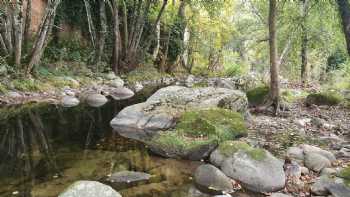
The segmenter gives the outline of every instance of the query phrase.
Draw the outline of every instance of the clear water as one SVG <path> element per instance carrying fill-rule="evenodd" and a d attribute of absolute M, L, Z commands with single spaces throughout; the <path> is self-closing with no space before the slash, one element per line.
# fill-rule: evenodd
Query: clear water
<path fill-rule="evenodd" d="M 68 186 L 78 180 L 94 180 L 110 185 L 118 191 L 125 197 L 170 197 L 182 197 L 191 196 L 188 191 L 192 184 L 192 174 L 200 162 L 187 161 L 161 158 L 151 154 L 141 143 L 124 138 L 113 133 L 109 125 L 110 120 L 123 108 L 129 105 L 143 101 L 158 88 L 154 88 L 138 95 L 130 100 L 119 102 L 111 102 L 100 108 L 93 108 L 82 105 L 72 108 L 63 108 L 54 105 L 40 104 L 32 104 L 14 107 L 0 108 L 0 196 L 47 197 L 55 197 Z M 150 180 L 142 183 L 121 185 L 106 182 L 107 175 L 124 170 L 145 172 L 153 175 Z"/>

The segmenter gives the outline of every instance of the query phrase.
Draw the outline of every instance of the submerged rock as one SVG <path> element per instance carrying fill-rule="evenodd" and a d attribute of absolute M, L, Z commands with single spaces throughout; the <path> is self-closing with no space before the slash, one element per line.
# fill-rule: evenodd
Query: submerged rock
<path fill-rule="evenodd" d="M 108 100 L 104 95 L 95 93 L 94 94 L 90 94 L 86 96 L 85 100 L 88 105 L 92 107 L 100 107 L 107 103 L 108 101 Z"/>
<path fill-rule="evenodd" d="M 78 105 L 79 105 L 80 101 L 76 97 L 70 96 L 66 96 L 62 98 L 61 103 L 62 106 L 65 107 L 69 108 L 70 107 L 74 107 Z"/>
<path fill-rule="evenodd" d="M 112 189 L 111 187 L 95 181 L 77 181 L 67 188 L 65 191 L 58 195 L 58 197 L 122 197 L 119 193 Z"/>
<path fill-rule="evenodd" d="M 119 183 L 131 183 L 141 181 L 146 181 L 150 179 L 151 177 L 151 175 L 146 173 L 141 172 L 129 171 L 120 171 L 122 172 L 113 173 L 107 180 L 107 181 Z"/>
<path fill-rule="evenodd" d="M 198 167 L 195 172 L 194 177 L 195 183 L 197 184 L 198 188 L 204 192 L 214 193 L 216 194 L 229 193 L 233 192 L 233 187 L 232 180 L 229 178 L 222 172 L 217 168 L 216 167 L 209 164 L 205 164 Z"/>

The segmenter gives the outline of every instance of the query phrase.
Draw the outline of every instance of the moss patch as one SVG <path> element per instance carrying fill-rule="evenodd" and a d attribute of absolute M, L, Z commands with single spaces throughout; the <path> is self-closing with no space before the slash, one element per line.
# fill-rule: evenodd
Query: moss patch
<path fill-rule="evenodd" d="M 327 91 L 329 92 L 325 92 L 309 94 L 306 99 L 306 104 L 309 105 L 315 104 L 316 105 L 327 105 L 331 106 L 340 104 L 343 100 L 343 98 L 339 93 L 335 92 Z"/>
<path fill-rule="evenodd" d="M 5 85 L 3 85 L 0 81 L 0 94 L 4 94 L 8 92 L 8 91 Z"/>
<path fill-rule="evenodd" d="M 230 140 L 247 135 L 247 130 L 244 123 L 243 117 L 239 113 L 224 109 L 218 108 L 212 108 L 212 109 L 192 111 L 185 112 L 181 117 L 176 127 L 173 131 L 169 131 L 161 133 L 158 137 L 156 137 L 152 140 L 151 144 L 156 144 L 163 147 L 170 148 L 182 149 L 184 150 L 193 148 L 202 145 L 221 142 L 222 141 Z"/>
<path fill-rule="evenodd" d="M 263 104 L 264 100 L 265 102 L 266 97 L 269 93 L 269 87 L 265 86 L 261 86 L 247 91 L 247 95 L 248 101 L 250 106 L 257 106 Z"/>
<path fill-rule="evenodd" d="M 151 66 L 141 66 L 139 67 L 127 74 L 126 79 L 127 77 L 128 82 L 132 84 L 137 82 L 142 81 L 157 80 L 162 78 L 163 77 L 168 76 L 165 74 L 159 73 L 157 69 L 155 67 Z"/>
<path fill-rule="evenodd" d="M 218 148 L 220 151 L 220 153 L 227 157 L 231 156 L 235 153 L 239 151 L 243 151 L 253 159 L 258 161 L 263 160 L 266 156 L 266 151 L 262 149 L 256 148 L 251 147 L 251 146 L 244 142 L 238 141 L 226 141 L 222 143 L 221 143 Z"/>
<path fill-rule="evenodd" d="M 347 167 L 340 171 L 342 172 L 339 173 L 339 177 L 343 178 L 344 180 L 345 178 L 345 182 L 350 188 L 350 166 Z"/>

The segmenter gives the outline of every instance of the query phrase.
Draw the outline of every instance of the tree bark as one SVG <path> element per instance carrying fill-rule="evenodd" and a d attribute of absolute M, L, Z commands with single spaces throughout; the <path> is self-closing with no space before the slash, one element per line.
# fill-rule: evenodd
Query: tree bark
<path fill-rule="evenodd" d="M 112 63 L 112 69 L 117 75 L 119 72 L 119 65 L 120 61 L 119 61 L 120 43 L 121 45 L 120 40 L 119 19 L 118 4 L 117 0 L 111 0 L 111 3 L 113 11 L 113 26 L 114 42 L 113 46 Z"/>
<path fill-rule="evenodd" d="M 342 20 L 343 32 L 344 32 L 346 41 L 348 54 L 350 55 L 350 6 L 348 0 L 337 0 L 338 9 Z"/>
<path fill-rule="evenodd" d="M 27 50 L 29 46 L 30 36 L 31 38 L 30 34 L 30 30 L 32 14 L 32 0 L 27 0 L 26 11 L 25 23 L 24 32 L 24 42 L 25 50 Z"/>
<path fill-rule="evenodd" d="M 87 18 L 89 31 L 90 35 L 91 42 L 94 49 L 96 49 L 96 32 L 95 27 L 92 20 L 91 10 L 91 6 L 90 5 L 89 0 L 83 0 L 84 2 Z"/>
<path fill-rule="evenodd" d="M 32 71 L 33 67 L 39 63 L 42 56 L 42 54 L 46 46 L 47 40 L 52 28 L 52 27 L 56 13 L 56 10 L 61 1 L 62 0 L 49 0 L 47 4 L 45 14 L 43 17 L 36 39 L 32 53 L 29 63 L 26 69 L 26 75 L 30 75 Z"/>
<path fill-rule="evenodd" d="M 301 28 L 302 30 L 301 37 L 301 80 L 304 85 L 307 85 L 309 79 L 309 75 L 310 69 L 308 63 L 308 57 L 307 51 L 308 41 L 307 22 L 308 8 L 309 0 L 302 0 L 301 17 L 302 17 Z"/>
<path fill-rule="evenodd" d="M 277 10 L 276 5 L 276 0 L 269 0 L 269 37 L 270 65 L 270 98 L 273 106 L 275 110 L 275 114 L 277 114 L 279 109 L 279 73 L 279 68 L 277 56 L 277 45 L 276 24 L 276 14 Z"/>
<path fill-rule="evenodd" d="M 152 56 L 153 57 L 153 61 L 157 61 L 155 60 L 157 59 L 160 47 L 160 38 L 161 28 L 160 24 L 161 25 L 159 21 L 156 28 L 156 46 L 154 48 Z"/>
<path fill-rule="evenodd" d="M 15 45 L 14 56 L 15 64 L 18 66 L 22 65 L 21 64 L 22 49 L 23 33 L 23 1 L 21 0 L 17 0 L 13 8 L 13 15 L 12 15 L 14 23 L 13 25 L 14 33 L 14 47 Z"/>
<path fill-rule="evenodd" d="M 101 61 L 103 52 L 104 50 L 106 38 L 107 30 L 107 22 L 106 9 L 105 2 L 103 1 L 99 1 L 99 12 L 100 28 L 101 28 L 99 33 L 98 48 L 95 59 L 95 63 L 97 66 L 98 68 L 98 65 Z"/>

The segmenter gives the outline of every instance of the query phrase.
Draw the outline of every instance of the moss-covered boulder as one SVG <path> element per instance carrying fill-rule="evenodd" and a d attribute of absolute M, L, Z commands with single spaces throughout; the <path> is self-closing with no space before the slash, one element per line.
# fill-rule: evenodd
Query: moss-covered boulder
<path fill-rule="evenodd" d="M 327 92 L 313 93 L 308 95 L 305 102 L 307 106 L 316 105 L 325 105 L 332 106 L 340 104 L 343 100 L 343 98 L 340 94 L 336 92 L 329 91 Z"/>
<path fill-rule="evenodd" d="M 179 118 L 187 111 L 193 111 L 220 107 L 239 112 L 243 114 L 247 113 L 247 108 L 248 104 L 246 96 L 243 92 L 229 89 L 208 87 L 204 88 L 188 88 L 180 86 L 170 86 L 159 90 L 144 102 L 124 108 L 111 122 L 111 125 L 116 132 L 125 137 L 135 139 L 140 141 L 147 142 L 162 131 L 165 131 L 173 129 L 177 123 Z"/>
<path fill-rule="evenodd" d="M 192 160 L 199 160 L 205 157 L 209 156 L 209 154 L 220 142 L 239 138 L 247 135 L 247 131 L 242 114 L 225 109 L 217 108 L 211 108 L 211 109 L 187 111 L 180 118 L 174 129 L 163 132 L 156 136 L 149 142 L 147 143 L 153 151 L 165 157 L 180 158 L 184 158 Z"/>
<path fill-rule="evenodd" d="M 245 142 L 237 141 L 227 141 L 220 144 L 218 148 L 211 154 L 210 159 L 211 163 L 221 168 L 224 173 L 229 177 L 240 182 L 242 186 L 249 190 L 256 192 L 275 192 L 285 187 L 285 174 L 283 168 L 283 163 L 266 150 L 252 147 Z"/>
<path fill-rule="evenodd" d="M 265 86 L 262 86 L 248 90 L 246 94 L 247 94 L 248 102 L 249 102 L 249 106 L 253 107 L 258 106 L 263 104 L 265 100 L 269 93 L 269 87 Z"/>

